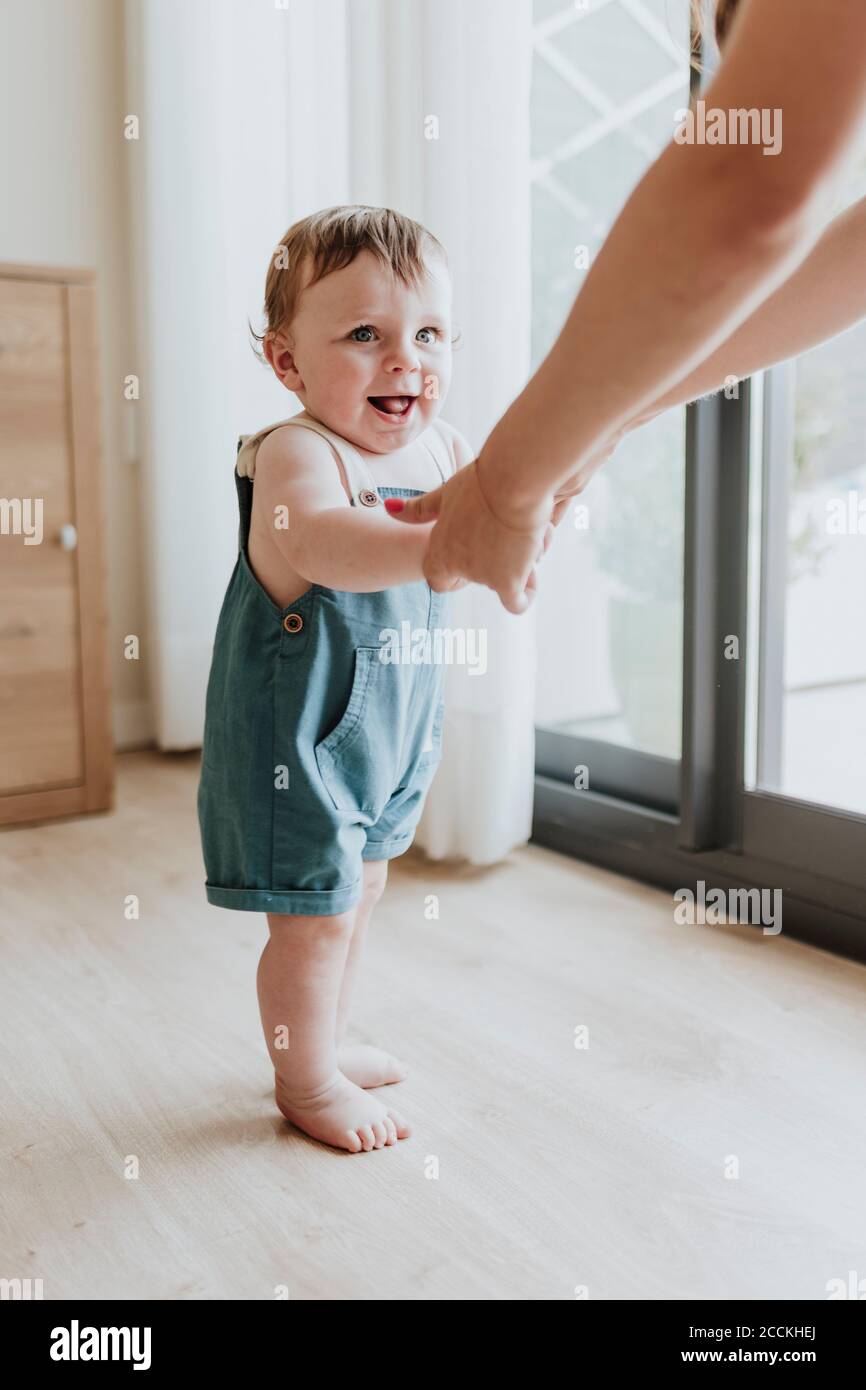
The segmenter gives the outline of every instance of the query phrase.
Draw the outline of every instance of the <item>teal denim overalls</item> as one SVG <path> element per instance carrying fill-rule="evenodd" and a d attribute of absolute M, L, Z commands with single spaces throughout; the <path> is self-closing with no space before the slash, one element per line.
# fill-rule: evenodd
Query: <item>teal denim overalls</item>
<path fill-rule="evenodd" d="M 363 888 L 362 860 L 392 859 L 409 849 L 442 749 L 444 667 L 440 664 L 380 660 L 395 629 L 402 649 L 404 636 L 417 633 L 416 648 L 446 619 L 450 595 L 435 593 L 424 580 L 374 592 L 343 592 L 315 583 L 285 608 L 278 607 L 254 575 L 247 556 L 256 450 L 267 433 L 287 423 L 313 429 L 330 441 L 352 506 L 373 511 L 384 497 L 413 497 L 424 490 L 400 487 L 377 487 L 359 452 L 350 444 L 304 413 L 239 439 L 235 476 L 240 514 L 238 555 L 219 614 L 206 696 L 206 712 L 197 807 L 209 903 L 226 908 L 284 914 L 336 914 L 354 906 Z M 454 471 L 453 454 L 436 421 L 420 437 L 436 465 L 430 484 L 446 480 Z"/>

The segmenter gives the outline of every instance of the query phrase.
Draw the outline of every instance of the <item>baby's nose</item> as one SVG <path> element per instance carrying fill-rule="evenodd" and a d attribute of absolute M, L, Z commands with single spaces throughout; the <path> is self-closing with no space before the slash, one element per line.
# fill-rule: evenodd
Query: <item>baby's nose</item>
<path fill-rule="evenodd" d="M 411 340 L 394 344 L 388 355 L 386 361 L 388 368 L 395 371 L 400 370 L 411 370 L 419 367 L 421 358 L 418 344 Z"/>

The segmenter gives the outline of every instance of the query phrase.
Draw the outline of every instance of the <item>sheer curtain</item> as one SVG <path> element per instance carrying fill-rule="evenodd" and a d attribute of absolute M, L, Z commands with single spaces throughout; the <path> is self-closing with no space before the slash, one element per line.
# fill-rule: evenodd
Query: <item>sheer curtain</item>
<path fill-rule="evenodd" d="M 298 0 L 266 7 L 221 0 L 126 0 L 129 114 L 138 118 L 138 138 L 128 143 L 134 233 L 130 272 L 135 281 L 140 399 L 137 411 L 147 554 L 150 630 L 146 641 L 158 743 L 164 749 L 199 747 L 213 631 L 238 539 L 232 468 L 236 438 L 300 407 L 256 361 L 248 345 L 247 319 L 259 329 L 265 267 L 277 239 L 294 219 L 339 201 L 389 204 L 427 224 L 448 248 L 454 282 L 456 320 L 464 334 L 443 414 L 477 447 L 527 377 L 529 362 L 529 113 L 531 0 Z M 416 840 L 430 854 L 492 863 L 529 836 L 533 764 L 534 616 L 509 616 L 490 592 L 471 585 L 454 596 L 453 625 L 485 636 L 488 667 L 483 675 L 455 665 L 448 669 L 444 756 Z"/>

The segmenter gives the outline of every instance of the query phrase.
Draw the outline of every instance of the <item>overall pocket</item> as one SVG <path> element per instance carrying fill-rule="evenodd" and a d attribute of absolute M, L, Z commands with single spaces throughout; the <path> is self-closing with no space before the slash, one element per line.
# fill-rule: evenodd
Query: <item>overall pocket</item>
<path fill-rule="evenodd" d="M 400 685 L 393 677 L 393 668 L 380 661 L 380 647 L 357 647 L 355 651 L 354 673 L 348 702 L 336 726 L 313 749 L 321 780 L 337 810 L 348 812 L 362 812 L 376 818 L 392 795 L 396 753 L 394 741 L 400 726 Z"/>

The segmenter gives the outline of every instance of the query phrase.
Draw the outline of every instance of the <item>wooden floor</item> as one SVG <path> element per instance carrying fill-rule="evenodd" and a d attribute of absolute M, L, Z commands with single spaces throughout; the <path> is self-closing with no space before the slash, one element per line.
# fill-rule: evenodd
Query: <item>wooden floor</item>
<path fill-rule="evenodd" d="M 480 870 L 430 864 L 416 851 L 396 862 L 373 928 L 356 1014 L 356 1037 L 384 1044 L 408 1061 L 410 1079 L 387 1091 L 415 1126 L 412 1138 L 386 1150 L 351 1156 L 321 1147 L 288 1126 L 273 1107 L 270 1066 L 260 1033 L 254 977 L 266 930 L 263 916 L 214 908 L 205 902 L 195 809 L 198 757 L 138 753 L 119 758 L 118 806 L 113 813 L 0 833 L 2 1013 L 0 1278 L 43 1278 L 44 1298 L 271 1299 L 282 1284 L 293 1299 L 569 1300 L 583 1287 L 591 1299 L 826 1298 L 827 1281 L 866 1275 L 864 1056 L 866 1052 L 866 968 L 748 927 L 676 926 L 671 897 L 538 848 L 522 849 L 501 866 Z M 439 921 L 425 919 L 425 899 L 439 895 Z M 124 917 L 130 894 L 140 899 L 139 921 Z M 589 1048 L 574 1048 L 575 1028 L 588 1028 Z"/>

